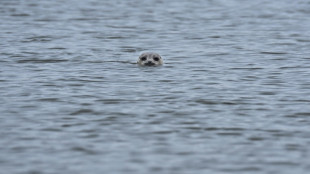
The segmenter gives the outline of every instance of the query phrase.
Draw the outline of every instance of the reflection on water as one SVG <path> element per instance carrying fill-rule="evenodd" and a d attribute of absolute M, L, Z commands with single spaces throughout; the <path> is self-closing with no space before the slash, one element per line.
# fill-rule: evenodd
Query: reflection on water
<path fill-rule="evenodd" d="M 292 2 L 287 0 L 270 2 L 262 0 L 248 2 L 236 0 L 202 1 L 198 0 L 185 2 L 175 1 L 105 1 L 89 0 L 81 2 L 71 1 L 35 1 L 5 0 L 0 2 L 0 94 L 0 134 L 0 161 L 1 169 L 7 173 L 162 173 L 307 173 L 310 168 L 309 158 L 310 88 L 309 72 L 310 24 L 310 3 L 302 0 Z M 138 67 L 135 62 L 142 51 L 155 51 L 162 55 L 165 65 L 161 67 Z"/>

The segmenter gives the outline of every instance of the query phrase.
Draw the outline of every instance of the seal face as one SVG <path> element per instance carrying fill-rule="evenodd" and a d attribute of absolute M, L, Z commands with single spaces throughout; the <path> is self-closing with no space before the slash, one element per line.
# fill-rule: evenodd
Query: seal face
<path fill-rule="evenodd" d="M 140 55 L 138 60 L 137 63 L 142 66 L 158 66 L 163 64 L 163 61 L 160 55 L 156 53 L 150 52 L 146 53 L 144 53 Z"/>

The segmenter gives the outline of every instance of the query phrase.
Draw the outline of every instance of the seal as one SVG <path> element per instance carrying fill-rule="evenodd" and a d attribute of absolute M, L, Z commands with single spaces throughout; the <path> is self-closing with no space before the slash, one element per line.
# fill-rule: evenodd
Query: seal
<path fill-rule="evenodd" d="M 158 66 L 163 64 L 163 61 L 160 55 L 156 53 L 152 52 L 145 52 L 147 53 L 143 53 L 140 55 L 138 60 L 137 63 L 138 64 L 142 66 Z"/>

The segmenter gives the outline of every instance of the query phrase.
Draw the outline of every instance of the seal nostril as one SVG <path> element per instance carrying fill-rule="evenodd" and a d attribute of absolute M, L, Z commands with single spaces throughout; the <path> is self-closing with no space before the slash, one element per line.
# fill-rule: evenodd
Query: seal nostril
<path fill-rule="evenodd" d="M 155 63 L 151 61 L 147 61 L 145 64 L 145 65 L 150 66 L 156 65 L 155 64 Z"/>

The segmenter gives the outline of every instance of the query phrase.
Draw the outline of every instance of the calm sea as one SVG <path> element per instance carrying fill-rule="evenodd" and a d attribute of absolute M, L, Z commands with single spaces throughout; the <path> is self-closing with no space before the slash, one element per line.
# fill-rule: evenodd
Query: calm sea
<path fill-rule="evenodd" d="M 310 0 L 281 0 L 277 1 L 259 0 L 183 0 L 127 0 L 86 0 L 82 1 L 68 0 L 0 0 L 0 174 L 193 174 L 307 174 L 310 170 Z M 165 63 L 162 67 L 140 67 L 135 64 L 139 55 L 145 51 L 152 51 L 161 54 Z"/>

